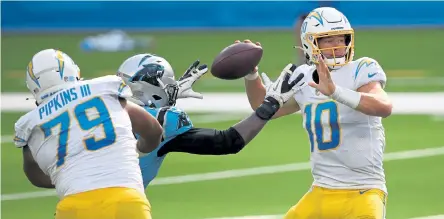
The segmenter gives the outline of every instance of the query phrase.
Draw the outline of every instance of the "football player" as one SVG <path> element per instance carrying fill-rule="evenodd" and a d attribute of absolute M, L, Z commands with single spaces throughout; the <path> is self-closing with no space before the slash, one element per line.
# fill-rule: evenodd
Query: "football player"
<path fill-rule="evenodd" d="M 156 119 L 139 106 L 124 99 L 132 96 L 132 92 L 120 77 L 112 75 L 84 81 L 80 80 L 80 69 L 68 55 L 58 50 L 46 49 L 34 55 L 27 68 L 26 85 L 35 98 L 37 107 L 20 118 L 15 125 L 15 145 L 23 150 L 24 172 L 33 185 L 44 188 L 55 188 L 60 200 L 56 209 L 56 219 L 112 218 L 119 219 L 150 219 L 150 205 L 144 193 L 143 180 L 138 164 L 138 151 L 146 153 L 154 150 L 161 141 L 162 128 Z M 133 131 L 139 133 L 139 141 L 134 138 Z"/>
<path fill-rule="evenodd" d="M 301 42 L 307 63 L 298 67 L 292 78 L 301 73 L 305 75 L 303 81 L 309 85 L 302 88 L 275 114 L 274 118 L 285 116 L 301 110 L 303 117 L 303 125 L 307 132 L 311 150 L 311 162 L 314 181 L 310 189 L 300 201 L 286 213 L 285 219 L 373 218 L 380 219 L 384 218 L 387 191 L 383 166 L 383 154 L 385 146 L 385 134 L 381 119 L 390 116 L 392 109 L 392 104 L 384 90 L 386 83 L 386 76 L 382 68 L 377 61 L 371 58 L 365 57 L 354 60 L 354 31 L 346 17 L 336 9 L 328 7 L 321 7 L 310 12 L 304 21 L 301 28 Z M 253 109 L 257 109 L 266 93 L 267 85 L 263 85 L 256 71 L 248 75 L 245 79 L 247 93 L 250 104 Z"/>
<path fill-rule="evenodd" d="M 291 64 L 287 65 L 276 82 L 266 81 L 270 85 L 266 91 L 261 104 L 254 113 L 240 122 L 225 130 L 220 130 L 194 127 L 186 113 L 180 109 L 174 106 L 177 98 L 184 98 L 189 97 L 202 98 L 201 94 L 193 91 L 191 85 L 207 71 L 206 65 L 199 66 L 199 61 L 194 62 L 181 78 L 176 82 L 172 67 L 164 58 L 150 54 L 139 54 L 125 60 L 119 69 L 117 74 L 123 78 L 133 91 L 133 101 L 141 105 L 159 121 L 164 130 L 162 144 L 151 153 L 140 156 L 140 166 L 142 171 L 145 187 L 155 178 L 166 155 L 171 152 L 181 152 L 204 155 L 217 155 L 236 154 L 257 135 L 267 122 L 288 99 L 293 96 L 300 84 L 302 74 L 289 85 L 288 81 L 296 68 L 296 66 Z"/>

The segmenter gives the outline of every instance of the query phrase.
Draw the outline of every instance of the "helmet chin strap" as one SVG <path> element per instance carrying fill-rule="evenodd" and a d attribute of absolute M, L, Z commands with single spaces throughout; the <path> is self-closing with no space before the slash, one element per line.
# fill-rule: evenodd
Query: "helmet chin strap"
<path fill-rule="evenodd" d="M 174 106 L 176 103 L 176 101 L 178 93 L 178 89 L 177 84 L 167 84 L 163 83 L 163 81 L 159 78 L 157 78 L 157 80 L 159 83 L 161 87 L 165 92 L 167 95 L 168 100 L 167 101 L 169 106 Z"/>
<path fill-rule="evenodd" d="M 339 60 L 340 64 L 342 60 L 343 63 L 345 63 L 345 55 L 344 57 L 338 58 L 334 59 L 336 58 L 329 58 L 325 60 L 328 62 L 326 62 L 329 69 L 332 70 L 337 70 L 341 68 L 343 66 L 336 65 Z M 335 61 L 336 59 L 336 63 Z"/>

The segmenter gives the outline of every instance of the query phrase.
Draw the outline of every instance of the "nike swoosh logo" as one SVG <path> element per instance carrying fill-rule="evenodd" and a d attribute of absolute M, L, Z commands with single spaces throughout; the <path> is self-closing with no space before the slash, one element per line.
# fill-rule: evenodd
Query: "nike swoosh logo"
<path fill-rule="evenodd" d="M 377 73 L 368 73 L 368 78 L 370 78 L 374 77 Z"/>
<path fill-rule="evenodd" d="M 368 190 L 362 190 L 358 192 L 361 194 L 361 195 L 368 191 L 372 190 L 370 189 L 366 189 Z"/>

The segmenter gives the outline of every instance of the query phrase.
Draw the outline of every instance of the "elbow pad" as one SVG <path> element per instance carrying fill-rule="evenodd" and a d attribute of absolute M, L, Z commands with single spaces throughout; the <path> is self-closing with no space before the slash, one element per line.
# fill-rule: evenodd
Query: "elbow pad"
<path fill-rule="evenodd" d="M 221 132 L 217 136 L 217 138 L 221 138 L 217 142 L 221 142 L 220 148 L 224 148 L 226 149 L 225 154 L 235 154 L 239 152 L 244 148 L 245 144 L 244 140 L 241 135 L 237 132 L 237 130 L 232 127 L 228 129 L 223 131 L 218 131 Z"/>

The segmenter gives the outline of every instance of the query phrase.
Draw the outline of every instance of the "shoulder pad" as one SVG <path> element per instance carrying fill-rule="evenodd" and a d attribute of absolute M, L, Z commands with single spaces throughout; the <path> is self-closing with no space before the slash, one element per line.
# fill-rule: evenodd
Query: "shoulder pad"
<path fill-rule="evenodd" d="M 356 65 L 354 75 L 354 79 L 358 79 L 357 78 L 360 72 L 367 73 L 369 73 L 369 71 L 379 70 L 381 68 L 376 60 L 373 59 L 368 57 L 364 57 L 355 61 L 356 63 Z"/>
<path fill-rule="evenodd" d="M 127 98 L 132 96 L 132 93 L 130 88 L 123 80 L 123 79 L 115 75 L 107 75 L 109 76 L 105 76 L 85 81 L 85 82 L 90 84 L 96 88 L 93 90 L 98 90 L 99 94 L 100 93 L 114 94 L 122 98 Z"/>
<path fill-rule="evenodd" d="M 119 82 L 123 80 L 119 77 L 115 75 L 105 75 L 107 76 L 98 77 L 93 79 L 87 80 L 85 82 L 93 84 L 104 83 L 108 83 Z"/>
<path fill-rule="evenodd" d="M 377 81 L 381 83 L 382 87 L 385 87 L 386 81 L 386 77 L 385 73 L 382 68 L 377 61 L 371 58 L 365 57 L 355 61 L 356 64 L 354 74 L 354 78 L 356 86 L 356 89 L 362 86 L 371 82 Z"/>
<path fill-rule="evenodd" d="M 174 137 L 187 131 L 193 127 L 193 125 L 188 115 L 182 110 L 178 108 L 174 107 L 150 108 L 146 107 L 145 109 L 155 117 L 162 126 L 164 130 L 164 139 L 167 140 L 174 138 Z"/>

